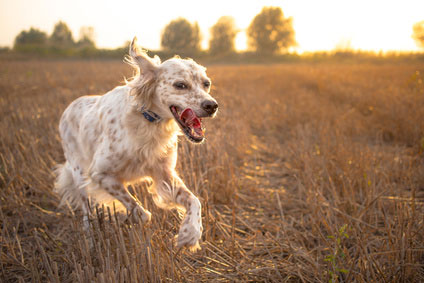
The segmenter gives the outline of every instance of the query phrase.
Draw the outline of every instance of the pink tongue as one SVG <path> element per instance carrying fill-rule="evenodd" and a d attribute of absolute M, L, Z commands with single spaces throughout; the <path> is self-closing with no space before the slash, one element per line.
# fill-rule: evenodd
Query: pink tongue
<path fill-rule="evenodd" d="M 196 129 L 201 129 L 201 123 L 199 119 L 194 112 L 194 111 L 189 108 L 186 108 L 181 114 L 180 119 L 189 126 L 190 126 Z"/>

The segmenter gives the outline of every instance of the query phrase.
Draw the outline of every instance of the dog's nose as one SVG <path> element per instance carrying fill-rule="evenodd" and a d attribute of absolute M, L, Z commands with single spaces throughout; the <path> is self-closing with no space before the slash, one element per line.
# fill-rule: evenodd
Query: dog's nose
<path fill-rule="evenodd" d="M 206 100 L 201 103 L 201 107 L 210 115 L 212 115 L 217 111 L 218 107 L 218 105 L 216 101 L 212 100 Z"/>

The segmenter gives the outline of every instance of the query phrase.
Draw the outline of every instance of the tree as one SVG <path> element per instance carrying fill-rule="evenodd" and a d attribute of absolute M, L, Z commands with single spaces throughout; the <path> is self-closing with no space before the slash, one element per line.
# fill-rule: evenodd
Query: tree
<path fill-rule="evenodd" d="M 215 55 L 218 54 L 227 54 L 235 51 L 235 38 L 238 32 L 236 28 L 234 18 L 228 16 L 224 16 L 219 18 L 216 24 L 210 28 L 211 38 L 209 44 L 209 48 L 211 53 Z"/>
<path fill-rule="evenodd" d="M 424 48 L 424 20 L 413 25 L 413 33 L 412 37 L 415 41 L 418 47 Z"/>
<path fill-rule="evenodd" d="M 27 45 L 45 45 L 47 41 L 47 35 L 46 33 L 35 28 L 31 27 L 29 31 L 22 31 L 16 36 L 14 44 L 15 48 L 18 46 Z"/>
<path fill-rule="evenodd" d="M 95 48 L 95 34 L 94 29 L 95 28 L 91 27 L 84 26 L 80 28 L 79 40 L 76 44 L 80 47 L 89 48 Z"/>
<path fill-rule="evenodd" d="M 59 47 L 65 47 L 69 48 L 74 46 L 74 41 L 71 30 L 69 28 L 65 22 L 59 21 L 55 26 L 52 35 L 50 36 L 50 40 L 53 45 Z"/>
<path fill-rule="evenodd" d="M 162 48 L 168 51 L 185 54 L 198 52 L 200 49 L 200 43 L 201 39 L 199 27 L 197 23 L 192 24 L 183 18 L 178 18 L 178 19 L 171 21 L 165 28 L 162 34 L 161 40 L 161 44 Z"/>
<path fill-rule="evenodd" d="M 284 17 L 281 7 L 264 7 L 261 12 L 257 15 L 255 17 L 248 28 L 247 33 L 249 46 L 259 53 L 271 54 L 278 53 L 284 50 L 285 51 L 290 47 L 296 45 L 293 26 L 292 25 L 292 18 L 284 18 Z"/>

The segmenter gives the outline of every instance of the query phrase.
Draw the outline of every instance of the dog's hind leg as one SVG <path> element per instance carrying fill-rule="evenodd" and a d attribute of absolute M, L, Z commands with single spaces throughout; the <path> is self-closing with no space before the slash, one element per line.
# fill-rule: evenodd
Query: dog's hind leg
<path fill-rule="evenodd" d="M 60 195 L 61 199 L 60 206 L 67 205 L 73 209 L 79 208 L 81 204 L 79 195 L 78 190 L 78 183 L 76 182 L 71 164 L 67 160 L 64 164 L 58 165 L 55 172 L 56 174 L 56 178 L 54 186 L 55 187 L 54 191 Z"/>
<path fill-rule="evenodd" d="M 136 220 L 137 213 L 139 215 L 144 223 L 150 222 L 151 218 L 151 213 L 145 209 L 143 207 L 139 201 L 133 196 L 129 192 L 125 187 L 119 180 L 112 176 L 102 173 L 91 173 L 91 181 L 112 196 L 121 202 L 125 206 L 129 213 L 135 217 L 134 219 Z"/>
<path fill-rule="evenodd" d="M 80 166 L 72 166 L 68 160 L 65 163 L 58 166 L 56 170 L 55 192 L 59 194 L 61 198 L 60 206 L 67 205 L 73 210 L 77 209 L 81 209 L 84 215 L 84 226 L 88 226 L 88 216 L 90 212 L 89 207 L 87 193 L 84 185 L 85 181 Z"/>

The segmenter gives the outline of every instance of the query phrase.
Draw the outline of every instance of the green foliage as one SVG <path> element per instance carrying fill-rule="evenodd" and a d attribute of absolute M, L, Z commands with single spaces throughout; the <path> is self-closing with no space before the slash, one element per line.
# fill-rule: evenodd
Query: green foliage
<path fill-rule="evenodd" d="M 235 22 L 233 17 L 228 16 L 224 16 L 219 19 L 215 25 L 211 27 L 210 31 L 211 35 L 211 39 L 209 45 L 210 53 L 214 55 L 220 54 L 224 55 L 235 51 L 235 38 L 237 34 L 237 30 L 235 26 Z"/>
<path fill-rule="evenodd" d="M 78 42 L 77 41 L 77 46 L 81 48 L 90 49 L 95 49 L 95 37 L 94 28 L 92 27 L 81 27 L 80 32 L 80 38 Z"/>
<path fill-rule="evenodd" d="M 424 21 L 422 21 L 415 24 L 414 23 L 413 29 L 413 33 L 412 37 L 415 41 L 418 47 L 424 48 Z"/>
<path fill-rule="evenodd" d="M 69 48 L 74 46 L 75 44 L 71 31 L 65 22 L 59 21 L 55 26 L 52 34 L 49 39 L 51 44 L 56 47 L 61 48 Z"/>
<path fill-rule="evenodd" d="M 341 274 L 347 274 L 348 270 L 343 267 L 343 263 L 346 256 L 343 247 L 343 240 L 349 238 L 349 237 L 346 231 L 347 229 L 347 224 L 345 224 L 339 228 L 338 233 L 334 236 L 328 236 L 329 239 L 333 240 L 333 250 L 331 254 L 326 256 L 324 260 L 330 264 L 330 270 L 327 271 L 330 277 L 329 282 L 331 283 L 338 282 Z"/>
<path fill-rule="evenodd" d="M 201 39 L 199 27 L 197 23 L 192 24 L 183 18 L 178 18 L 178 19 L 171 21 L 165 28 L 162 34 L 161 43 L 162 48 L 166 51 L 173 52 L 184 55 L 191 55 L 195 54 L 200 51 L 200 43 Z"/>
<path fill-rule="evenodd" d="M 200 42 L 201 38 L 198 23 L 190 24 L 187 20 L 180 18 L 169 23 L 162 35 L 162 50 L 157 50 L 151 53 L 159 55 L 164 60 L 176 55 L 195 57 L 203 63 L 209 63 L 240 64 L 244 63 L 253 64 L 259 63 L 264 64 L 291 62 L 318 62 L 371 63 L 394 62 L 403 63 L 424 62 L 424 53 L 403 53 L 399 52 L 379 53 L 364 51 L 340 50 L 325 52 L 304 53 L 300 55 L 295 53 L 279 53 L 280 49 L 274 53 L 268 48 L 261 45 L 253 51 L 235 52 L 234 47 L 234 40 L 237 33 L 233 19 L 229 17 L 221 17 L 211 29 L 210 49 L 208 52 L 200 50 Z M 35 28 L 21 32 L 16 36 L 14 46 L 11 52 L 6 48 L 0 49 L 0 53 L 16 56 L 59 57 L 112 58 L 122 58 L 128 51 L 128 45 L 114 49 L 97 49 L 95 43 L 95 33 L 93 27 L 81 27 L 78 40 L 75 44 L 71 31 L 65 22 L 58 22 L 55 27 L 50 39 L 46 33 Z M 269 19 L 264 19 L 261 15 L 268 14 L 272 11 L 281 16 L 279 20 L 289 21 L 291 30 L 291 19 L 284 19 L 280 8 L 263 8 L 261 13 L 255 17 L 249 29 L 253 29 L 254 23 L 268 21 L 273 22 Z M 423 93 L 424 89 L 421 76 L 411 82 L 418 93 Z M 252 47 L 252 38 L 248 38 Z M 292 39 L 294 43 L 294 31 Z M 271 23 L 268 27 L 272 27 Z"/>
<path fill-rule="evenodd" d="M 420 151 L 423 152 L 424 152 L 424 137 L 422 137 L 420 141 Z"/>
<path fill-rule="evenodd" d="M 407 81 L 407 83 L 410 89 L 415 93 L 422 95 L 424 94 L 424 78 L 419 70 L 416 70 L 410 77 Z"/>
<path fill-rule="evenodd" d="M 273 54 L 283 51 L 287 51 L 289 47 L 296 45 L 295 36 L 291 18 L 284 18 L 284 17 L 281 7 L 264 7 L 261 12 L 257 15 L 255 17 L 248 28 L 247 33 L 249 46 L 258 53 Z"/>
<path fill-rule="evenodd" d="M 27 45 L 33 45 L 40 46 L 46 44 L 47 40 L 47 35 L 46 33 L 35 28 L 31 27 L 29 31 L 22 31 L 16 36 L 14 44 L 14 48 L 19 48 L 20 46 Z"/>
<path fill-rule="evenodd" d="M 111 50 L 97 49 L 95 45 L 95 33 L 93 27 L 82 27 L 80 30 L 80 37 L 79 41 L 75 43 L 71 31 L 65 22 L 58 22 L 55 26 L 53 32 L 49 38 L 46 33 L 32 27 L 29 31 L 23 31 L 15 38 L 14 51 L 32 56 L 32 55 L 46 57 L 112 57 L 122 58 L 126 52 L 121 48 Z"/>

